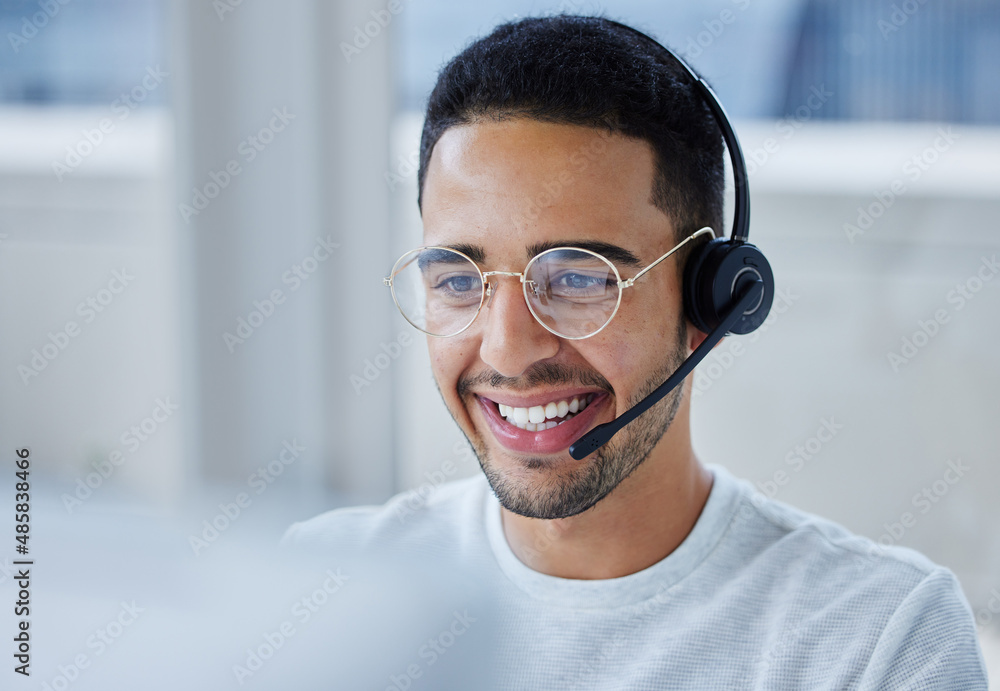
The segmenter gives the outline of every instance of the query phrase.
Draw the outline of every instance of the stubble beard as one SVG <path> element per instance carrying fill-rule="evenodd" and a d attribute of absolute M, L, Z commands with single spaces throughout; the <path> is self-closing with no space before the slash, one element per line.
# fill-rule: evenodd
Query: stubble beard
<path fill-rule="evenodd" d="M 605 445 L 593 453 L 586 464 L 571 470 L 559 468 L 566 460 L 535 457 L 520 459 L 520 469 L 508 472 L 497 467 L 485 445 L 469 441 L 500 504 L 509 511 L 529 518 L 552 519 L 569 517 L 587 510 L 604 498 L 644 462 L 673 422 L 683 397 L 683 383 L 618 433 Z M 629 398 L 626 408 L 633 407 L 666 380 L 683 363 L 684 324 L 682 320 L 675 345 L 667 361 L 645 381 L 641 389 Z"/>

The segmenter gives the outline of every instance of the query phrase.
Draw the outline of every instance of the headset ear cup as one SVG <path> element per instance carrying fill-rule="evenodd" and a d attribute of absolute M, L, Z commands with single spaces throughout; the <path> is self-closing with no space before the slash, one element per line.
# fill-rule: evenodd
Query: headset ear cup
<path fill-rule="evenodd" d="M 763 285 L 763 291 L 759 302 L 751 307 L 730 329 L 730 333 L 743 335 L 752 332 L 762 325 L 769 313 L 774 297 L 775 287 L 773 273 L 768 261 L 762 252 L 754 245 L 747 243 L 741 243 L 732 247 L 720 264 L 716 290 L 716 300 L 728 305 L 751 284 L 759 280 Z"/>
<path fill-rule="evenodd" d="M 707 333 L 717 326 L 738 295 L 753 281 L 760 280 L 764 285 L 764 290 L 760 301 L 744 314 L 730 329 L 730 333 L 747 334 L 761 325 L 769 312 L 774 296 L 774 281 L 772 271 L 766 258 L 754 245 L 717 238 L 713 240 L 692 257 L 685 269 L 684 296 L 686 313 L 696 327 Z"/>
<path fill-rule="evenodd" d="M 712 275 L 714 271 L 707 265 L 709 256 L 727 242 L 721 238 L 714 238 L 697 249 L 690 254 L 686 263 L 683 281 L 682 290 L 685 314 L 695 327 L 707 334 L 718 322 L 717 316 L 713 316 L 711 301 L 706 299 L 712 295 Z"/>

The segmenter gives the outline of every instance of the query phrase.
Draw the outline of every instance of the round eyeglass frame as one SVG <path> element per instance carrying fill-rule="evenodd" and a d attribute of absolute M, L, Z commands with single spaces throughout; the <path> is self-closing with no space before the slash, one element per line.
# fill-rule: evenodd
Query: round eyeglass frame
<path fill-rule="evenodd" d="M 580 247 L 556 247 L 545 250 L 532 257 L 522 272 L 496 271 L 483 271 L 476 262 L 462 252 L 450 247 L 434 245 L 421 247 L 408 251 L 397 259 L 389 276 L 383 279 L 383 284 L 389 287 L 395 304 L 403 318 L 415 328 L 425 334 L 437 338 L 449 338 L 461 334 L 473 324 L 481 312 L 484 304 L 488 304 L 485 298 L 492 297 L 494 289 L 493 282 L 486 280 L 493 276 L 518 277 L 522 287 L 522 295 L 529 310 L 536 322 L 552 334 L 568 340 L 582 340 L 596 335 L 609 325 L 620 308 L 623 290 L 633 286 L 636 280 L 691 241 L 700 236 L 709 234 L 714 237 L 714 231 L 708 227 L 704 227 L 691 234 L 666 253 L 644 268 L 631 278 L 623 280 L 615 265 L 608 259 L 599 253 Z M 616 279 L 618 292 L 614 309 L 601 327 L 591 333 L 581 336 L 566 336 L 549 327 L 534 310 L 528 296 L 528 284 L 534 282 L 525 279 L 535 261 L 547 254 L 567 250 L 588 254 L 602 261 L 610 267 Z M 399 264 L 410 255 L 429 249 L 445 250 L 461 256 L 476 268 L 481 277 L 481 293 L 479 305 L 467 324 L 453 334 L 445 335 L 431 333 L 420 327 L 409 318 L 397 299 L 393 279 L 401 269 Z"/>

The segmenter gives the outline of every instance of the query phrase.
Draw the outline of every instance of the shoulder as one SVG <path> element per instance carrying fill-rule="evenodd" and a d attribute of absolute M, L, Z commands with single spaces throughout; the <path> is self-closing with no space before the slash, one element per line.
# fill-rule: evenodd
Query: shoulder
<path fill-rule="evenodd" d="M 325 551 L 364 550 L 375 548 L 442 549 L 460 547 L 477 538 L 473 533 L 482 527 L 483 503 L 489 491 L 485 476 L 479 474 L 469 478 L 447 482 L 436 486 L 426 484 L 418 488 L 397 494 L 383 504 L 338 508 L 290 526 L 282 539 L 283 546 Z"/>
<path fill-rule="evenodd" d="M 955 575 L 917 551 L 895 545 L 885 545 L 853 533 L 837 523 L 762 496 L 746 482 L 738 481 L 739 497 L 731 528 L 731 560 L 742 560 L 745 566 L 739 587 L 744 594 L 751 593 L 779 611 L 768 616 L 780 619 L 784 632 L 778 652 L 811 646 L 821 639 L 864 672 L 858 688 L 893 687 L 918 678 L 921 684 L 949 680 L 948 688 L 977 688 L 985 673 L 971 610 Z"/>
<path fill-rule="evenodd" d="M 764 496 L 745 481 L 735 479 L 730 475 L 727 480 L 736 484 L 738 495 L 732 529 L 738 536 L 742 556 L 761 560 L 788 575 L 794 574 L 799 578 L 810 578 L 807 583 L 830 583 L 839 580 L 855 589 L 866 582 L 891 582 L 899 593 L 906 593 L 930 575 L 949 572 L 915 550 L 891 544 L 885 545 L 853 533 L 838 523 Z"/>

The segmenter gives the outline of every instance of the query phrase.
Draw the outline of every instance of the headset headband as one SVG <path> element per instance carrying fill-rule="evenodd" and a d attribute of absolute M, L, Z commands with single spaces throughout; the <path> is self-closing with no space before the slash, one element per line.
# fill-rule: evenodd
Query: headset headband
<path fill-rule="evenodd" d="M 692 78 L 695 88 L 703 97 L 718 125 L 727 148 L 732 165 L 735 190 L 734 217 L 731 240 L 736 243 L 744 243 L 748 241 L 750 210 L 748 178 L 743 153 L 735 132 L 717 96 L 711 88 L 682 58 L 650 36 L 632 27 L 613 20 L 604 20 L 611 24 L 627 30 L 640 37 L 645 39 L 674 59 Z"/>

